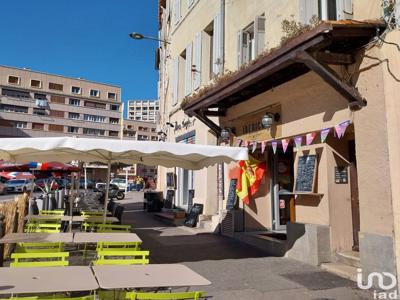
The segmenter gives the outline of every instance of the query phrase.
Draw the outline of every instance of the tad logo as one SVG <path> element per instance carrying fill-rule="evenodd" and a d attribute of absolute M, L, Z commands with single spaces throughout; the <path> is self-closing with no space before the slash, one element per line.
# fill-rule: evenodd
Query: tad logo
<path fill-rule="evenodd" d="M 391 290 L 397 286 L 397 281 L 396 277 L 392 274 L 388 272 L 383 272 L 381 273 L 377 272 L 373 272 L 368 275 L 366 284 L 363 283 L 362 276 L 362 270 L 357 268 L 357 284 L 358 288 L 365 290 L 373 288 L 372 287 L 375 279 L 379 288 L 385 292 L 378 292 L 377 290 L 374 290 L 374 299 L 398 299 L 398 293 L 397 289 L 391 292 L 387 292 L 385 291 Z M 384 282 L 385 276 L 387 279 L 385 284 Z"/>

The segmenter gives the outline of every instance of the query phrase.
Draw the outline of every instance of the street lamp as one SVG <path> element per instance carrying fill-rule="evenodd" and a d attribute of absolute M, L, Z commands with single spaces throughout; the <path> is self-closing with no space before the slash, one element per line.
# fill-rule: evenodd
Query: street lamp
<path fill-rule="evenodd" d="M 153 40 L 165 43 L 170 44 L 170 42 L 155 37 L 147 36 L 144 35 L 140 33 L 136 32 L 133 32 L 129 34 L 129 37 L 136 40 L 147 39 Z"/>

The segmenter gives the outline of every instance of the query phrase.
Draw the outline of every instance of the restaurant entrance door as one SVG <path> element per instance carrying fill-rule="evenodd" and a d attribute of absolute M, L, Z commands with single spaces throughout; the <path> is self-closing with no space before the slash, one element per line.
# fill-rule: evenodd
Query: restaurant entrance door
<path fill-rule="evenodd" d="M 289 222 L 294 213 L 294 197 L 292 193 L 294 180 L 294 166 L 293 147 L 288 145 L 287 151 L 284 154 L 283 149 L 279 148 L 277 149 L 275 155 L 271 148 L 270 150 L 271 181 L 272 191 L 272 210 L 273 230 L 281 231 L 285 231 L 287 222 Z"/>

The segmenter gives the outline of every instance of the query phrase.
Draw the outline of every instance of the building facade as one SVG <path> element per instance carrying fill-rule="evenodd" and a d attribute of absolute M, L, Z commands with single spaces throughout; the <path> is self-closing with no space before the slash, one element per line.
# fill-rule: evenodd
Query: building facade
<path fill-rule="evenodd" d="M 156 123 L 157 119 L 157 115 L 159 110 L 159 101 L 157 100 L 129 100 L 128 103 L 128 118 L 131 120 L 139 121 L 150 122 Z"/>
<path fill-rule="evenodd" d="M 121 129 L 121 88 L 112 85 L 97 83 L 81 79 L 77 79 L 10 67 L 0 66 L 0 136 L 5 137 L 82 136 L 90 137 L 119 138 Z"/>
<path fill-rule="evenodd" d="M 251 155 L 267 167 L 256 194 L 251 195 L 248 203 L 236 202 L 233 210 L 225 211 L 231 181 L 237 165 L 209 168 L 192 174 L 185 170 L 160 170 L 159 179 L 160 187 L 168 190 L 165 173 L 174 172 L 177 177 L 176 193 L 178 206 L 185 201 L 186 190 L 194 189 L 194 201 L 204 203 L 206 214 L 219 214 L 220 222 L 224 222 L 224 216 L 229 216 L 233 231 L 232 235 L 247 242 L 267 249 L 277 255 L 283 255 L 328 268 L 341 264 L 346 253 L 352 253 L 354 260 L 351 264 L 349 277 L 355 278 L 357 265 L 362 267 L 364 279 L 370 272 L 389 272 L 396 275 L 400 250 L 396 243 L 399 239 L 399 193 L 398 189 L 399 137 L 395 133 L 399 127 L 397 95 L 399 91 L 399 54 L 392 43 L 399 40 L 399 31 L 381 21 L 399 12 L 388 13 L 381 1 L 344 0 L 332 1 L 275 1 L 271 0 L 225 1 L 177 1 L 160 1 L 160 38 L 170 43 L 160 43 L 160 82 L 159 86 L 161 123 L 169 141 L 248 146 Z M 222 129 L 228 130 L 230 137 L 227 141 L 220 138 Z M 174 128 L 189 119 L 191 126 Z M 314 15 L 327 22 L 312 22 Z M 313 23 L 307 27 L 299 24 Z"/>

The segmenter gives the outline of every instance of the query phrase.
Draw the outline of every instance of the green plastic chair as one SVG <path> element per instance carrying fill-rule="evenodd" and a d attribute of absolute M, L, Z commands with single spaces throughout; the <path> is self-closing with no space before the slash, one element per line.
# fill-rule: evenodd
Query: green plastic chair
<path fill-rule="evenodd" d="M 97 227 L 97 232 L 105 233 L 120 232 L 130 232 L 131 230 L 131 225 L 127 225 L 109 224 L 99 224 L 95 227 Z"/>
<path fill-rule="evenodd" d="M 18 253 L 47 253 L 62 252 L 64 249 L 64 243 L 59 242 L 56 242 L 52 243 L 17 243 L 16 249 L 15 252 Z"/>
<path fill-rule="evenodd" d="M 104 213 L 100 211 L 81 211 L 81 216 L 85 217 L 96 216 L 100 216 L 100 217 L 104 215 Z"/>
<path fill-rule="evenodd" d="M 93 261 L 93 265 L 131 265 L 140 264 L 142 265 L 150 263 L 148 257 L 149 255 L 149 251 L 129 251 L 125 250 L 121 251 L 117 251 L 113 250 L 113 251 L 97 251 L 98 259 Z"/>
<path fill-rule="evenodd" d="M 144 292 L 130 292 L 126 293 L 126 299 L 137 300 L 166 300 L 171 299 L 175 300 L 192 299 L 198 300 L 199 299 L 205 297 L 205 293 L 201 291 L 191 291 L 189 292 L 176 292 L 166 293 Z"/>
<path fill-rule="evenodd" d="M 130 251 L 136 251 L 140 250 L 140 248 L 141 242 L 99 242 L 98 241 L 96 250 L 99 251 L 125 251 L 123 250 Z"/>
<path fill-rule="evenodd" d="M 50 233 L 59 233 L 61 230 L 61 224 L 57 223 L 37 223 L 39 224 L 35 224 L 29 229 L 32 230 L 27 232 L 41 233 L 39 232 Z"/>
<path fill-rule="evenodd" d="M 70 264 L 66 258 L 70 256 L 68 252 L 58 252 L 56 253 L 12 253 L 11 258 L 15 260 L 10 263 L 10 267 L 46 267 L 67 266 Z"/>
<path fill-rule="evenodd" d="M 41 210 L 40 212 L 39 210 L 39 215 L 54 215 L 63 216 L 64 214 L 64 210 Z"/>

